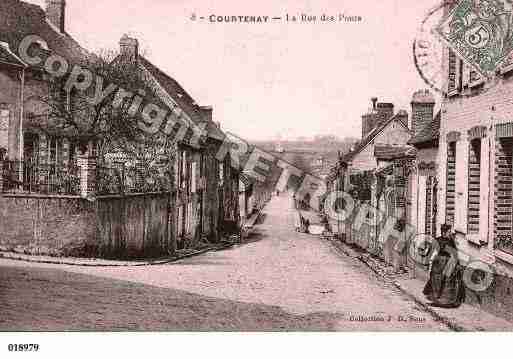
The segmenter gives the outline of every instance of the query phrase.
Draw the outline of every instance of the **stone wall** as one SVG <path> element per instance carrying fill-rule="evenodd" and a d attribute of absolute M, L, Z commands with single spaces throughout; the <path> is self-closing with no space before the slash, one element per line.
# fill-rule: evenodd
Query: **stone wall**
<path fill-rule="evenodd" d="M 73 255 L 78 247 L 86 248 L 94 244 L 95 233 L 96 229 L 95 222 L 96 209 L 95 204 L 77 197 L 66 197 L 27 195 L 0 195 L 0 234 L 0 245 L 2 250 L 14 250 L 34 254 L 39 254 L 63 256 Z"/>
<path fill-rule="evenodd" d="M 117 259 L 128 258 L 156 257 L 169 254 L 173 249 L 173 238 L 169 231 L 170 225 L 168 212 L 171 199 L 167 193 L 127 196 L 117 196 L 101 197 L 93 202 L 78 197 L 68 196 L 14 195 L 0 195 L 0 249 L 6 251 L 15 251 L 32 254 L 59 256 L 67 256 L 113 258 Z"/>

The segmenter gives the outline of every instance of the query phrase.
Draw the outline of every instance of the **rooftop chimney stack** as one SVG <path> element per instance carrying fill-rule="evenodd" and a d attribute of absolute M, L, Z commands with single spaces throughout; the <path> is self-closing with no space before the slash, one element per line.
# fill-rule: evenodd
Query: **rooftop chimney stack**
<path fill-rule="evenodd" d="M 411 125 L 411 130 L 413 131 L 414 135 L 418 135 L 420 131 L 426 127 L 426 126 L 431 125 L 434 117 L 434 113 L 435 99 L 430 90 L 427 89 L 423 90 L 419 90 L 413 94 L 411 104 L 412 108 Z"/>
<path fill-rule="evenodd" d="M 202 113 L 205 120 L 209 122 L 213 121 L 213 110 L 212 106 L 200 106 L 201 113 Z"/>
<path fill-rule="evenodd" d="M 376 110 L 376 106 L 378 99 L 377 97 L 375 97 L 371 98 L 371 99 L 373 106 L 373 110 Z"/>
<path fill-rule="evenodd" d="M 60 33 L 65 33 L 65 16 L 66 0 L 46 0 L 46 16 L 50 23 L 59 29 Z"/>
<path fill-rule="evenodd" d="M 378 114 L 378 119 L 376 125 L 380 125 L 382 124 L 389 119 L 394 115 L 394 104 L 392 103 L 381 103 L 381 102 L 376 104 L 376 110 Z"/>
<path fill-rule="evenodd" d="M 119 45 L 120 43 L 120 53 L 122 57 L 128 60 L 133 63 L 137 62 L 139 51 L 139 44 L 137 39 L 129 37 L 129 36 L 125 34 L 120 40 Z"/>
<path fill-rule="evenodd" d="M 362 115 L 362 139 L 366 137 L 375 127 L 377 123 L 378 119 L 378 113 L 376 109 L 377 105 L 378 98 L 376 97 L 372 97 L 374 98 L 371 98 L 372 105 L 372 109 L 371 109 L 366 113 Z"/>

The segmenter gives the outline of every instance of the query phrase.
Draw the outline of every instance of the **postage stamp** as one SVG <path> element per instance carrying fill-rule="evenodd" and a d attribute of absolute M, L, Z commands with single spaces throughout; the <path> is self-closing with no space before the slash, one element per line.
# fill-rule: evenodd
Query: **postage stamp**
<path fill-rule="evenodd" d="M 461 0 L 456 5 L 442 20 L 435 30 L 442 40 L 465 61 L 483 76 L 490 77 L 509 56 L 513 50 L 512 7 L 512 3 L 508 0 Z"/>

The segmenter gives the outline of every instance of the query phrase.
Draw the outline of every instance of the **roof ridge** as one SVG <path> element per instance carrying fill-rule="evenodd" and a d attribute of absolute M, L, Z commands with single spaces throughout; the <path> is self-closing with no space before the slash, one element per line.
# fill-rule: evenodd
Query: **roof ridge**
<path fill-rule="evenodd" d="M 344 158 L 349 159 L 359 153 L 369 145 L 369 143 L 391 123 L 396 120 L 404 127 L 410 132 L 411 132 L 409 128 L 401 121 L 399 119 L 398 113 L 396 113 L 379 125 L 375 127 L 372 131 L 368 133 L 366 137 L 361 140 L 359 144 L 355 150 L 348 153 Z"/>
<path fill-rule="evenodd" d="M 159 67 L 153 63 L 144 56 L 143 55 L 139 55 L 140 59 L 141 58 L 152 66 L 161 74 L 166 77 L 180 87 L 180 88 L 184 93 L 184 94 L 194 102 L 194 100 L 192 97 L 183 87 L 177 80 L 170 75 L 168 74 Z"/>

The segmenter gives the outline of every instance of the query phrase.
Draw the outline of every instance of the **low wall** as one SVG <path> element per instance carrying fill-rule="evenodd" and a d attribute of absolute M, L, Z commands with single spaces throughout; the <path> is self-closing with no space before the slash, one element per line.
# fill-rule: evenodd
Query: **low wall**
<path fill-rule="evenodd" d="M 59 256 L 94 257 L 115 259 L 156 257 L 166 255 L 174 250 L 172 236 L 169 231 L 169 193 L 102 197 L 93 202 L 79 197 L 69 196 L 13 195 L 0 195 L 0 250 L 14 251 L 32 254 Z"/>
<path fill-rule="evenodd" d="M 76 247 L 86 247 L 94 242 L 95 232 L 95 204 L 77 197 L 24 195 L 0 195 L 0 248 L 4 250 L 14 250 L 31 254 L 66 255 L 70 255 L 74 252 Z"/>

